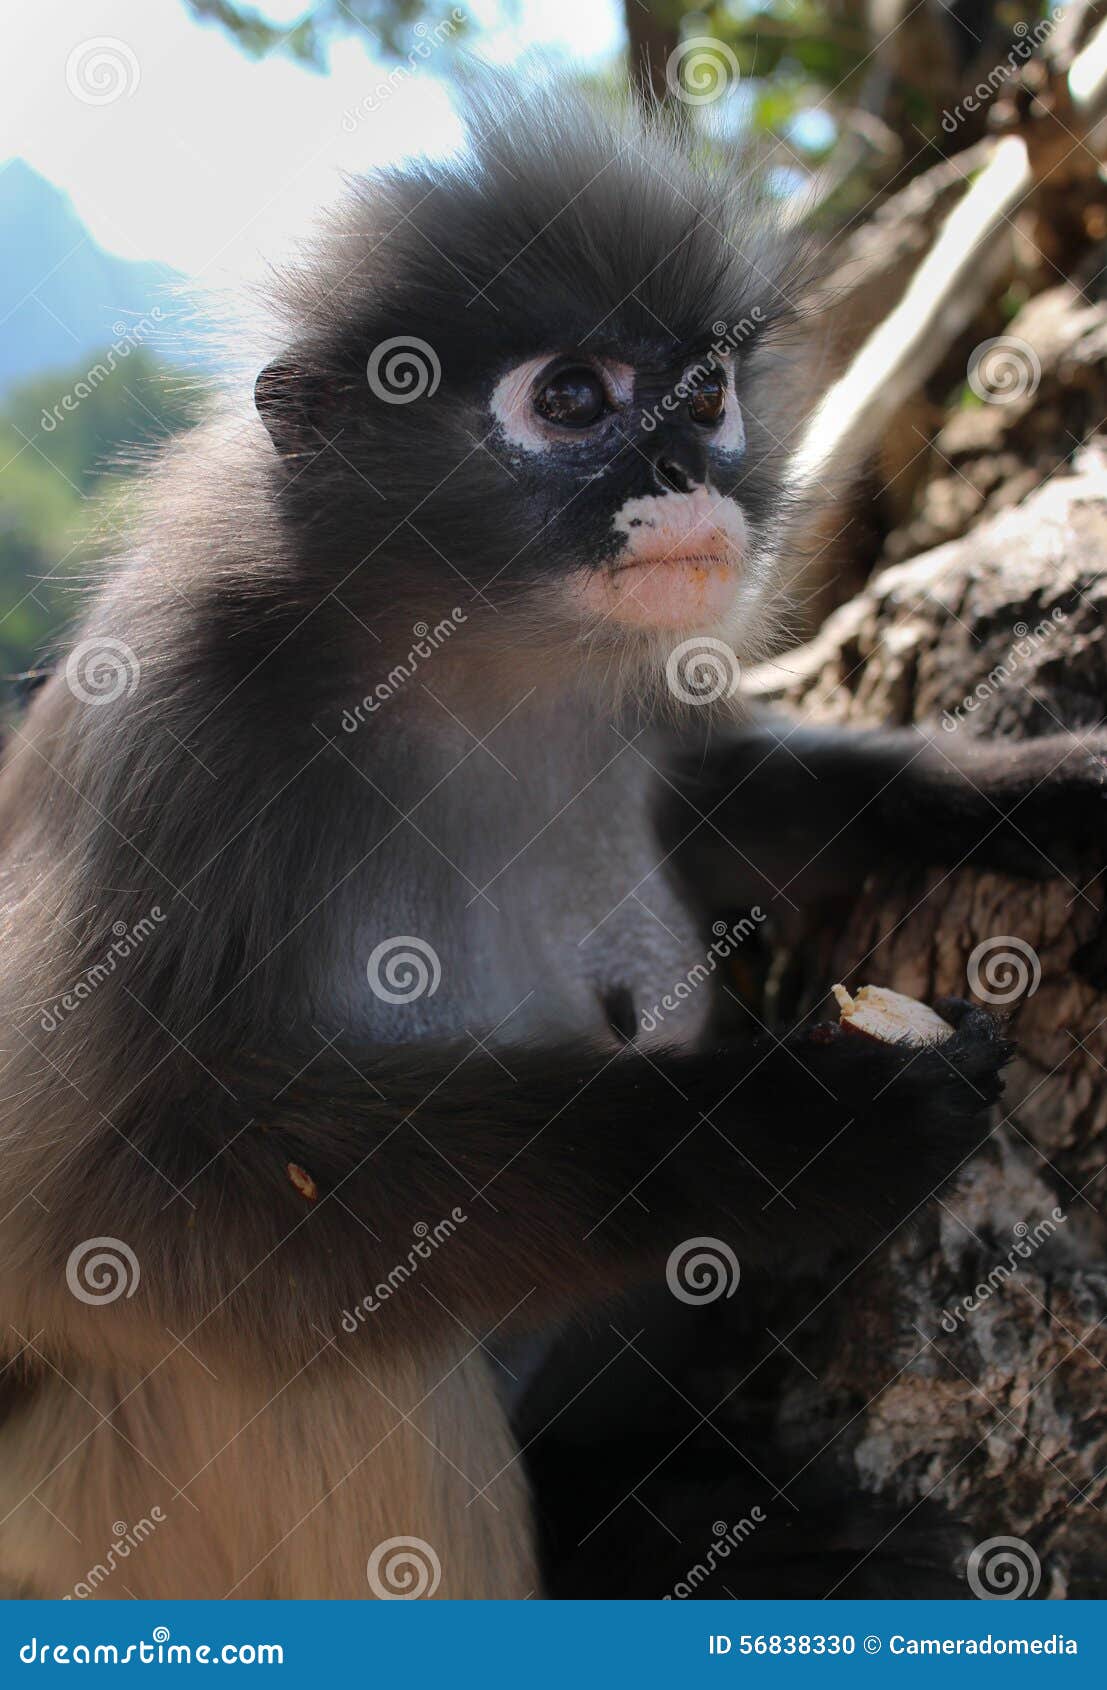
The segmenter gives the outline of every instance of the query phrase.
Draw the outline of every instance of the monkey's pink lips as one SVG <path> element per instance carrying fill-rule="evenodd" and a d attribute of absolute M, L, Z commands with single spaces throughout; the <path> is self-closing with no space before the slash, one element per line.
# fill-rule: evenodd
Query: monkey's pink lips
<path fill-rule="evenodd" d="M 613 572 L 618 575 L 628 571 L 698 565 L 710 567 L 732 569 L 737 567 L 738 557 L 728 549 L 721 548 L 714 550 L 676 550 L 669 552 L 660 552 L 656 555 L 637 555 L 617 564 Z"/>
<path fill-rule="evenodd" d="M 606 619 L 643 629 L 712 625 L 725 615 L 733 601 L 740 575 L 742 552 L 732 545 L 700 545 L 643 547 L 617 561 L 612 569 L 589 573 L 577 590 L 586 606 Z"/>

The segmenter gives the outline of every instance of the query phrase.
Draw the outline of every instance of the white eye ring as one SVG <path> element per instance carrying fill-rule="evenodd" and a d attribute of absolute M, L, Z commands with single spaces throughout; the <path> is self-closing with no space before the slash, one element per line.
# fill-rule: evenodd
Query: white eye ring
<path fill-rule="evenodd" d="M 542 378 L 561 358 L 564 370 L 573 367 L 573 360 L 555 349 L 511 368 L 497 382 L 490 399 L 490 412 L 509 444 L 531 454 L 544 454 L 557 449 L 572 437 L 572 431 L 544 419 L 534 406 L 535 395 Z M 578 363 L 593 370 L 603 385 L 608 403 L 615 410 L 629 406 L 633 394 L 634 372 L 631 366 L 607 359 L 578 359 Z"/>

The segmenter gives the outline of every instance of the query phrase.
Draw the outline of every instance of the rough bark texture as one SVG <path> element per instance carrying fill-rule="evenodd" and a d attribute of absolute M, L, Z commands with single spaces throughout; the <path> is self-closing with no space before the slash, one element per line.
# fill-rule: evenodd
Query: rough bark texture
<path fill-rule="evenodd" d="M 1041 1565 L 1037 1596 L 1107 1596 L 1107 1388 L 1107 1000 L 1073 969 L 1074 953 L 1093 931 L 1102 895 L 1102 843 L 1088 839 L 1083 871 L 1036 884 L 963 868 L 914 876 L 885 861 L 859 865 L 857 899 L 787 959 L 788 996 L 801 1008 L 834 980 L 885 984 L 922 998 L 965 991 L 971 953 L 1007 935 L 1030 947 L 1042 969 L 1036 990 L 1011 991 L 1015 976 L 983 966 L 977 983 L 1005 998 L 1022 1055 L 1011 1073 L 1004 1121 L 954 1191 L 923 1219 L 912 1238 L 875 1257 L 839 1294 L 816 1308 L 807 1288 L 786 1297 L 779 1318 L 800 1361 L 786 1381 L 776 1431 L 779 1445 L 830 1494 L 871 1497 L 886 1536 L 865 1558 L 886 1558 L 899 1544 L 902 1575 L 890 1588 L 924 1595 L 929 1574 L 962 1576 L 972 1546 L 1001 1535 L 1024 1540 Z M 1064 474 L 962 538 L 884 572 L 832 618 L 817 641 L 754 678 L 754 690 L 805 716 L 862 725 L 946 718 L 953 733 L 1025 736 L 1101 723 L 1107 694 L 1107 449 L 1093 443 Z M 839 1595 L 865 1588 L 854 1557 Z M 1081 327 L 1103 334 L 1098 310 Z"/>
<path fill-rule="evenodd" d="M 1070 459 L 1073 449 L 1096 432 L 1107 415 L 1107 302 L 1090 303 L 1078 284 L 1067 281 L 1033 296 L 1005 329 L 994 363 L 981 366 L 1002 402 L 954 411 L 920 459 L 921 488 L 912 513 L 889 538 L 884 551 L 887 562 L 901 560 L 963 534 L 983 517 L 1014 505 Z M 917 434 L 913 445 L 917 456 L 922 440 Z"/>

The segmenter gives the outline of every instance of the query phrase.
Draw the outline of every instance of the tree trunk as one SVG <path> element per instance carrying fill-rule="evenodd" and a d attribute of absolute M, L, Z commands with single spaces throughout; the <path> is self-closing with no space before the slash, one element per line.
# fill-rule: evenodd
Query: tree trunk
<path fill-rule="evenodd" d="M 786 1289 L 772 1322 L 787 1372 L 777 1424 L 778 1446 L 822 1495 L 838 1499 L 853 1541 L 840 1547 L 835 1594 L 976 1594 L 1009 1576 L 1018 1595 L 1107 1596 L 1107 1542 L 1101 1510 L 1107 1489 L 1107 998 L 1081 974 L 1075 955 L 1095 930 L 1103 891 L 1103 840 L 1086 840 L 1084 870 L 1035 884 L 963 867 L 914 875 L 889 860 L 858 865 L 858 894 L 846 910 L 822 913 L 778 970 L 778 1004 L 794 1021 L 836 981 L 885 984 L 926 1000 L 950 992 L 1001 1005 L 1021 1049 L 994 1138 L 948 1195 L 932 1204 L 912 1234 L 879 1252 L 832 1297 L 828 1287 Z M 805 717 L 868 725 L 940 719 L 949 733 L 1030 736 L 1100 724 L 1107 681 L 1107 447 L 1098 441 L 1080 453 L 1073 470 L 962 538 L 886 571 L 832 617 L 817 641 L 753 676 L 753 692 Z M 798 1583 L 784 1571 L 774 1595 L 794 1594 Z M 876 1564 L 899 1569 L 874 1590 Z M 1018 1544 L 972 1553 L 998 1537 Z"/>
<path fill-rule="evenodd" d="M 667 76 L 668 61 L 679 43 L 679 16 L 683 8 L 674 6 L 666 0 L 625 0 L 624 15 L 627 33 L 627 62 L 630 75 L 636 86 L 662 100 L 668 91 Z"/>

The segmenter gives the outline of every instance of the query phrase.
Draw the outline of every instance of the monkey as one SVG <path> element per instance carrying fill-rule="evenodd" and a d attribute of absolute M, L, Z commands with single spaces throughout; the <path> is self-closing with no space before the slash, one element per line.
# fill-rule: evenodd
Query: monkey
<path fill-rule="evenodd" d="M 818 898 L 865 860 L 1003 861 L 1046 874 L 1073 829 L 1103 831 L 1103 746 L 1059 733 L 1021 746 L 760 723 L 730 688 L 702 701 L 690 649 L 736 665 L 772 649 L 783 628 L 794 394 L 787 347 L 807 264 L 758 185 L 697 155 L 662 115 L 612 106 L 564 87 L 495 82 L 472 98 L 465 150 L 365 175 L 273 286 L 280 333 L 246 403 L 237 392 L 161 450 L 139 481 L 130 538 L 78 619 L 56 670 L 10 729 L 0 781 L 4 1069 L 0 1215 L 5 1403 L 0 1435 L 0 1579 L 22 1596 L 521 1599 L 542 1592 L 532 1505 L 500 1384 L 499 1338 L 540 1333 L 664 1275 L 674 1249 L 709 1236 L 753 1269 L 860 1259 L 896 1233 L 986 1140 L 1012 1044 L 990 1015 L 961 1001 L 945 1005 L 951 1038 L 922 1050 L 861 1039 L 809 1018 L 781 1036 L 716 1037 L 705 993 L 689 993 L 652 1033 L 640 1016 L 702 959 L 714 897 Z M 108 1552 L 128 1527 L 126 1563 Z"/>

